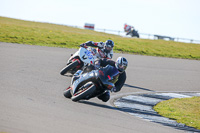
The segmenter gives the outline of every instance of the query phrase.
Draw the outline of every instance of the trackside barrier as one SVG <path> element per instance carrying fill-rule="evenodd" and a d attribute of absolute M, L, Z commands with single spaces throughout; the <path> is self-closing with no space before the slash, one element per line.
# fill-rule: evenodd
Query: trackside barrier
<path fill-rule="evenodd" d="M 171 37 L 169 37 L 163 36 L 167 38 L 163 38 L 163 40 L 167 40 L 167 41 L 169 40 L 179 42 L 191 43 L 200 44 L 200 40 L 189 39 L 185 38 L 173 37 L 170 38 L 174 38 L 172 39 L 168 39 Z M 94 31 L 102 32 L 106 33 L 113 34 L 125 37 L 130 37 L 132 36 L 127 36 L 125 32 L 123 31 L 116 30 L 104 29 L 100 29 L 94 28 Z M 159 38 L 155 36 L 159 36 L 158 35 L 143 33 L 138 32 L 140 36 L 140 38 L 145 39 L 150 39 L 155 40 Z M 83 29 L 84 29 L 84 27 L 76 26 L 70 26 L 73 27 Z"/>
<path fill-rule="evenodd" d="M 179 42 L 193 43 L 200 44 L 200 40 L 189 39 L 183 38 L 174 37 L 170 37 L 162 36 L 165 37 L 161 39 L 169 41 L 168 40 Z M 126 36 L 126 33 L 123 31 L 112 30 L 104 29 L 95 29 L 95 31 L 98 31 L 107 33 L 114 34 L 126 37 L 130 37 L 131 36 Z M 158 35 L 143 33 L 138 32 L 140 36 L 140 38 L 145 39 L 150 39 L 155 40 L 159 38 L 157 37 Z"/>
<path fill-rule="evenodd" d="M 86 23 L 85 22 L 84 28 L 87 29 L 94 30 L 94 24 Z"/>

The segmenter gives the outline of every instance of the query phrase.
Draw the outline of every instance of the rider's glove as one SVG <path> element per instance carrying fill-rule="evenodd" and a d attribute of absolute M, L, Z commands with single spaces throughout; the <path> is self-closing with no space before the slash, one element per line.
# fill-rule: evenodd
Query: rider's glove
<path fill-rule="evenodd" d="M 80 47 L 87 48 L 86 44 L 84 43 L 80 45 Z"/>
<path fill-rule="evenodd" d="M 117 88 L 115 87 L 114 86 L 111 90 L 111 92 L 117 92 Z"/>

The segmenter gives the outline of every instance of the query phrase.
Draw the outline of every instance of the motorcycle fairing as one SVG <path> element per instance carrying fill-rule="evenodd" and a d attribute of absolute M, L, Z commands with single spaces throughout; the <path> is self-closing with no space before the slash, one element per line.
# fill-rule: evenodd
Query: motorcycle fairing
<path fill-rule="evenodd" d="M 82 61 L 87 64 L 93 64 L 94 63 L 94 59 L 93 55 L 90 51 L 86 49 L 81 47 L 80 49 L 79 47 L 79 56 Z"/>
<path fill-rule="evenodd" d="M 72 86 L 72 90 L 73 94 L 75 93 L 81 83 L 90 79 L 96 77 L 96 75 L 95 71 L 98 71 L 96 70 L 92 70 L 91 72 L 87 73 L 85 73 L 81 75 L 80 76 L 78 79 L 73 82 Z"/>
<path fill-rule="evenodd" d="M 110 89 L 116 85 L 113 85 L 117 82 L 119 75 L 119 71 L 117 70 L 118 69 L 110 65 L 105 66 L 107 67 L 101 68 L 100 67 L 99 73 L 99 77 L 101 81 L 104 85 L 105 86 L 109 89 Z"/>

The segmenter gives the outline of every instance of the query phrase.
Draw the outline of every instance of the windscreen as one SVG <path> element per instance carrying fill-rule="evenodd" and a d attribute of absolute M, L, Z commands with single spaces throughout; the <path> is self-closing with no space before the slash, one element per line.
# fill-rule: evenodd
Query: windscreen
<path fill-rule="evenodd" d="M 110 65 L 108 65 L 105 67 L 100 69 L 99 72 L 99 76 L 102 81 L 104 84 L 108 84 L 108 82 L 113 83 L 113 84 L 118 80 L 119 72 L 116 68 Z"/>

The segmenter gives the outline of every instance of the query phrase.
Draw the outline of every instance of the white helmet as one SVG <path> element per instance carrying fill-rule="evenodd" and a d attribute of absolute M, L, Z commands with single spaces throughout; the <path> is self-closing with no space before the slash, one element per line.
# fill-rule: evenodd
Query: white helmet
<path fill-rule="evenodd" d="M 116 68 L 120 71 L 118 72 L 124 72 L 126 69 L 128 65 L 128 62 L 126 58 L 122 57 L 118 57 L 115 63 Z"/>

